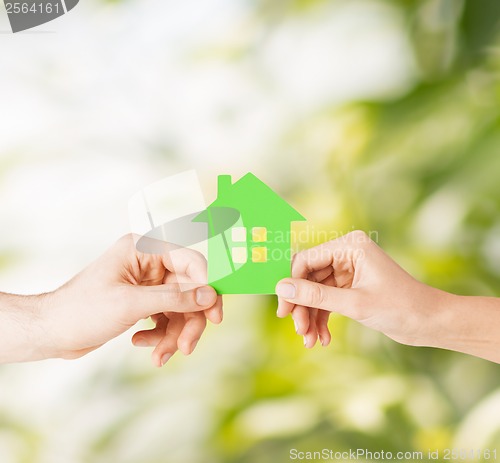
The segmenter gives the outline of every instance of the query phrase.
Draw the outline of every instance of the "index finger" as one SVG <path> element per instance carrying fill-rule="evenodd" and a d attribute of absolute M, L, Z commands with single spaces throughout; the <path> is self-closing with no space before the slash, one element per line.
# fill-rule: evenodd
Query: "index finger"
<path fill-rule="evenodd" d="M 356 260 L 363 254 L 362 247 L 371 240 L 364 232 L 352 232 L 339 238 L 300 252 L 295 255 L 292 261 L 292 278 L 306 278 L 309 274 L 326 268 L 332 266 L 337 262 L 348 260 Z"/>
<path fill-rule="evenodd" d="M 156 258 L 161 260 L 161 263 L 165 269 L 174 274 L 188 276 L 192 282 L 203 284 L 207 284 L 208 277 L 207 272 L 207 262 L 204 256 L 199 252 L 189 248 L 182 247 L 172 243 L 145 236 L 140 237 L 134 235 L 135 246 L 137 251 L 144 256 L 156 256 Z"/>
<path fill-rule="evenodd" d="M 178 275 L 187 276 L 191 282 L 199 284 L 208 284 L 208 279 L 207 260 L 202 254 L 197 251 L 187 248 L 176 247 L 178 248 L 169 250 L 164 254 L 162 255 L 163 263 L 166 269 Z"/>

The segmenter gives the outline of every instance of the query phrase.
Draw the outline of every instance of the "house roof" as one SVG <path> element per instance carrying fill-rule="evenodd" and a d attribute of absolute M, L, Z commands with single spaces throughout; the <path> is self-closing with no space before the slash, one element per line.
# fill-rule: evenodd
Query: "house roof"
<path fill-rule="evenodd" d="M 257 223 L 260 221 L 271 221 L 275 223 L 286 223 L 294 221 L 305 221 L 305 218 L 274 191 L 252 173 L 248 173 L 234 183 L 231 183 L 231 177 L 227 175 L 222 175 L 218 177 L 218 192 L 217 199 L 209 205 L 207 209 L 220 208 L 232 208 L 237 210 L 251 223 Z M 197 221 L 207 221 L 207 213 L 202 213 L 193 220 Z"/>

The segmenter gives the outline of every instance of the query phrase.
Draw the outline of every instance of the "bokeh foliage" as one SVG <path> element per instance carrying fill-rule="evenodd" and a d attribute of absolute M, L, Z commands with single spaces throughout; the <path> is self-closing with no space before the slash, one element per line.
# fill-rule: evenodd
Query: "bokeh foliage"
<path fill-rule="evenodd" d="M 69 441 L 79 452 L 64 461 L 166 463 L 277 463 L 289 461 L 289 450 L 356 449 L 407 451 L 475 445 L 500 449 L 500 424 L 491 418 L 491 408 L 500 416 L 500 373 L 497 365 L 457 353 L 402 346 L 341 317 L 332 317 L 333 347 L 306 351 L 288 323 L 275 319 L 275 297 L 230 297 L 225 300 L 226 319 L 222 327 L 210 329 L 193 359 L 176 358 L 160 373 L 126 353 L 113 364 L 97 366 L 92 377 L 71 391 L 72 407 L 53 419 L 60 423 L 92 420 L 95 432 Z M 317 229 L 344 232 L 357 228 L 375 232 L 380 245 L 414 275 L 430 284 L 456 293 L 500 296 L 500 0 L 384 0 L 403 17 L 416 68 L 414 84 L 402 93 L 383 99 L 331 104 L 298 117 L 284 131 L 273 153 L 260 169 L 273 172 L 284 196 L 289 198 Z M 247 0 L 251 13 L 243 39 L 222 49 L 201 50 L 192 60 L 201 59 L 213 52 L 230 67 L 252 58 L 272 30 L 291 18 L 298 23 L 312 14 L 329 14 L 328 4 L 343 4 L 350 0 Z M 22 422 L 5 414 L 0 420 L 0 436 L 19 447 L 18 461 L 39 463 L 46 432 L 28 419 Z M 166 430 L 168 425 L 184 429 L 191 440 L 175 442 Z M 10 266 L 11 256 L 0 256 L 0 266 Z M 126 2 L 112 1 L 108 7 L 125 7 Z M 321 241 L 312 235 L 308 246 Z M 140 457 L 129 450 L 140 447 Z"/>

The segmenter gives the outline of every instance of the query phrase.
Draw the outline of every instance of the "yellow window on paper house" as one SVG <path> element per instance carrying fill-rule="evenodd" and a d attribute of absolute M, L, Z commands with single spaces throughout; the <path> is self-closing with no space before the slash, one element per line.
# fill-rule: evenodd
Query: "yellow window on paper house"
<path fill-rule="evenodd" d="M 252 241 L 255 242 L 266 242 L 267 240 L 267 228 L 265 227 L 253 227 L 252 230 Z"/>
<path fill-rule="evenodd" d="M 252 249 L 252 262 L 258 263 L 267 262 L 267 248 L 265 247 L 255 247 L 253 248 Z"/>

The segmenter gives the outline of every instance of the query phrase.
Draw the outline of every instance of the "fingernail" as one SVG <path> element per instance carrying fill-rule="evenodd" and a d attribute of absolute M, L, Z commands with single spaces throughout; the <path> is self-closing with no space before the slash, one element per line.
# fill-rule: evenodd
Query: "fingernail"
<path fill-rule="evenodd" d="M 286 299 L 292 299 L 294 298 L 296 293 L 294 285 L 289 283 L 281 283 L 279 284 L 278 284 L 276 289 L 277 293 L 277 295 Z"/>
<path fill-rule="evenodd" d="M 319 335 L 319 340 L 321 345 L 324 347 L 325 347 L 325 345 L 322 337 L 320 336 Z"/>
<path fill-rule="evenodd" d="M 196 347 L 198 343 L 198 339 L 197 341 L 193 341 L 193 342 L 190 346 L 190 353 L 192 353 Z"/>
<path fill-rule="evenodd" d="M 171 352 L 166 354 L 164 354 L 161 358 L 161 366 L 164 366 L 172 356 Z"/>
<path fill-rule="evenodd" d="M 305 336 L 303 336 L 304 344 L 305 347 L 307 347 L 307 337 Z"/>
<path fill-rule="evenodd" d="M 281 313 L 282 311 L 282 305 L 279 300 L 278 302 L 278 306 L 276 314 L 278 318 L 282 318 L 285 316 Z"/>
<path fill-rule="evenodd" d="M 294 320 L 294 324 L 296 333 L 298 333 L 298 325 L 296 320 Z"/>
<path fill-rule="evenodd" d="M 199 306 L 209 306 L 214 300 L 214 291 L 212 288 L 208 287 L 201 287 L 196 290 L 196 301 Z"/>
<path fill-rule="evenodd" d="M 134 345 L 138 347 L 148 347 L 149 345 L 145 339 L 143 338 L 139 338 L 134 341 Z"/>

